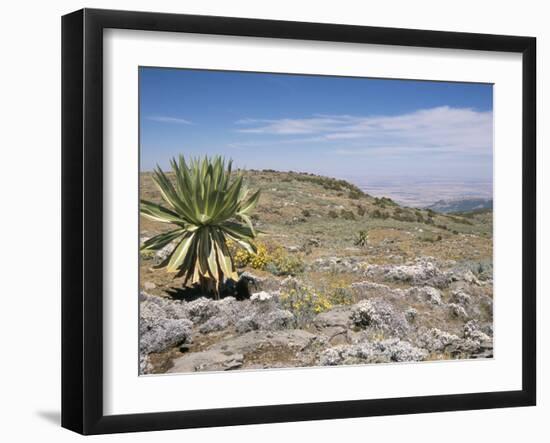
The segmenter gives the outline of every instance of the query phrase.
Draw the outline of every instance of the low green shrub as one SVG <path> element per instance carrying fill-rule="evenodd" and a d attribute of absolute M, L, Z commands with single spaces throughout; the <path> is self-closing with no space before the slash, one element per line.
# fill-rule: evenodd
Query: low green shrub
<path fill-rule="evenodd" d="M 354 220 L 356 219 L 355 215 L 352 211 L 348 210 L 342 209 L 340 213 L 340 215 L 343 219 L 348 220 Z"/>
<path fill-rule="evenodd" d="M 366 211 L 365 207 L 359 204 L 357 206 L 357 212 L 358 216 L 362 217 L 366 215 Z"/>

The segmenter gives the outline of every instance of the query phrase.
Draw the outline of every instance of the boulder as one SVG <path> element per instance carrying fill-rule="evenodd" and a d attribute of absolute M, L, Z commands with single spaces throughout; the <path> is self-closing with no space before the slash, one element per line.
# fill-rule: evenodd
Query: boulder
<path fill-rule="evenodd" d="M 186 302 L 170 299 L 149 294 L 141 290 L 140 295 L 140 317 L 162 317 L 179 319 L 188 317 L 187 306 Z"/>
<path fill-rule="evenodd" d="M 261 302 L 259 303 L 265 302 L 269 302 L 273 300 L 276 295 L 265 291 L 261 291 L 252 295 L 250 299 L 254 302 Z"/>
<path fill-rule="evenodd" d="M 365 272 L 366 277 L 382 279 L 387 281 L 404 282 L 416 285 L 429 285 L 441 288 L 447 287 L 452 280 L 449 274 L 440 270 L 436 265 L 432 259 L 424 257 L 411 264 L 399 265 L 388 264 L 384 265 L 370 265 Z"/>
<path fill-rule="evenodd" d="M 206 330 L 213 328 L 212 330 L 219 330 L 214 324 L 225 325 L 222 329 L 234 323 L 236 317 L 242 315 L 243 309 L 247 307 L 249 302 L 245 301 L 238 301 L 233 297 L 226 297 L 220 300 L 213 300 L 202 297 L 191 302 L 187 303 L 186 307 L 188 316 L 196 326 L 207 324 L 211 325 L 204 328 Z"/>
<path fill-rule="evenodd" d="M 320 329 L 319 333 L 326 337 L 327 343 L 334 346 L 336 345 L 349 344 L 350 340 L 350 336 L 347 328 L 339 326 L 331 326 Z"/>
<path fill-rule="evenodd" d="M 428 330 L 421 334 L 419 341 L 424 349 L 434 352 L 444 352 L 446 347 L 458 343 L 461 339 L 455 335 L 441 330 L 436 328 L 433 328 Z"/>
<path fill-rule="evenodd" d="M 237 332 L 242 333 L 257 330 L 265 330 L 269 331 L 294 328 L 296 325 L 296 320 L 294 316 L 290 311 L 281 309 L 277 309 L 266 312 L 255 311 L 249 315 L 238 320 L 235 325 Z"/>
<path fill-rule="evenodd" d="M 350 319 L 355 326 L 362 328 L 373 328 L 383 330 L 393 335 L 398 335 L 402 334 L 410 328 L 403 313 L 395 311 L 392 305 L 383 299 L 374 299 L 372 300 L 363 300 L 352 306 L 351 310 Z"/>
<path fill-rule="evenodd" d="M 140 305 L 140 319 L 139 326 L 140 338 L 139 342 L 140 346 L 140 354 L 144 356 L 152 352 L 160 352 L 172 346 L 191 341 L 192 337 L 192 323 L 187 317 L 187 311 L 184 303 L 173 301 L 142 293 L 140 296 L 141 300 Z"/>
<path fill-rule="evenodd" d="M 262 291 L 251 295 L 249 300 L 239 301 L 232 297 L 227 297 L 220 300 L 213 300 L 201 298 L 187 304 L 187 315 L 203 334 L 219 331 L 234 327 L 238 332 L 242 333 L 254 330 L 270 330 L 291 329 L 296 326 L 296 319 L 291 312 L 281 307 L 279 300 L 279 293 Z"/>
<path fill-rule="evenodd" d="M 307 347 L 316 341 L 316 336 L 306 331 L 300 330 L 289 330 L 285 331 L 253 331 L 240 335 L 227 338 L 202 351 L 186 353 L 173 361 L 173 366 L 168 372 L 172 373 L 206 371 L 224 371 L 234 369 L 260 367 L 253 360 L 257 354 L 267 352 L 273 355 L 284 356 L 284 361 L 270 363 L 268 367 L 288 366 L 288 361 L 295 361 L 294 366 L 300 366 L 297 355 L 304 354 Z"/>
<path fill-rule="evenodd" d="M 484 342 L 488 342 L 492 340 L 490 336 L 481 330 L 479 323 L 475 320 L 469 320 L 463 327 L 464 337 L 478 342 L 480 343 Z M 491 329 L 492 332 L 492 326 Z"/>
<path fill-rule="evenodd" d="M 216 301 L 203 297 L 197 299 L 187 303 L 187 310 L 188 316 L 194 324 L 200 324 L 204 323 L 213 317 L 220 313 L 220 304 L 215 302 Z"/>
<path fill-rule="evenodd" d="M 471 303 L 472 297 L 467 293 L 461 290 L 456 290 L 452 292 L 451 298 L 454 303 L 461 305 L 467 305 Z"/>
<path fill-rule="evenodd" d="M 243 354 L 234 354 L 217 350 L 208 350 L 199 352 L 186 354 L 186 355 L 173 361 L 173 367 L 168 370 L 169 373 L 191 372 L 206 371 L 224 371 L 238 368 L 242 366 L 243 362 Z"/>
<path fill-rule="evenodd" d="M 319 314 L 314 318 L 313 322 L 316 327 L 320 329 L 328 327 L 338 327 L 349 328 L 351 325 L 351 308 L 347 306 L 339 306 L 327 311 L 323 312 Z"/>
<path fill-rule="evenodd" d="M 291 330 L 273 331 L 258 330 L 249 332 L 218 342 L 209 349 L 219 350 L 229 353 L 241 353 L 245 355 L 260 348 L 271 347 L 291 348 L 297 350 L 305 349 L 317 336 L 307 331 L 298 329 L 289 329 Z"/>
<path fill-rule="evenodd" d="M 139 342 L 141 354 L 147 355 L 152 352 L 159 352 L 176 345 L 190 341 L 192 336 L 192 323 L 187 319 L 182 319 L 160 318 L 154 320 L 150 318 L 146 319 L 142 318 L 140 322 L 140 338 Z"/>
<path fill-rule="evenodd" d="M 416 347 L 407 341 L 403 341 L 398 338 L 393 338 L 375 342 L 368 342 L 358 343 L 351 345 L 336 346 L 325 350 L 321 352 L 318 358 L 318 364 L 325 366 L 353 364 L 378 363 L 401 362 L 420 361 L 424 360 L 428 353 L 424 350 Z"/>
<path fill-rule="evenodd" d="M 468 319 L 468 315 L 465 309 L 460 305 L 455 303 L 451 303 L 447 305 L 447 306 L 452 316 L 459 319 L 464 320 Z"/>
<path fill-rule="evenodd" d="M 434 328 L 423 333 L 419 340 L 423 347 L 432 352 L 445 352 L 456 358 L 488 358 L 492 357 L 493 346 L 492 339 L 479 330 L 476 323 L 468 322 L 464 327 L 464 338 L 461 338 L 456 335 Z"/>
<path fill-rule="evenodd" d="M 148 281 L 143 283 L 143 286 L 145 290 L 151 290 L 156 288 L 156 284 L 152 282 L 148 282 Z"/>

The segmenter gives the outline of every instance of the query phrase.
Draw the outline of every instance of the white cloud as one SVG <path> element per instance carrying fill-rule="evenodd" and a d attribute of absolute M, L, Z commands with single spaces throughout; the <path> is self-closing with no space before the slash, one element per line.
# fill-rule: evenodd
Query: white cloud
<path fill-rule="evenodd" d="M 245 119 L 237 123 L 248 126 L 237 130 L 241 133 L 276 136 L 284 140 L 286 135 L 310 135 L 302 142 L 317 142 L 321 141 L 339 143 L 333 152 L 342 155 L 366 155 L 381 151 L 392 150 L 394 154 L 421 153 L 435 153 L 490 154 L 492 150 L 493 116 L 491 111 L 478 111 L 468 108 L 455 108 L 444 106 L 399 115 L 383 116 L 317 115 L 310 118 L 292 119 L 288 118 L 278 119 Z"/>
<path fill-rule="evenodd" d="M 290 119 L 268 120 L 259 120 L 251 119 L 241 120 L 237 123 L 244 124 L 257 124 L 258 126 L 250 128 L 239 129 L 238 132 L 247 133 L 268 134 L 289 135 L 318 133 L 326 131 L 332 128 L 336 129 L 340 127 L 341 121 L 337 119 L 323 118 L 308 118 L 304 119 Z"/>
<path fill-rule="evenodd" d="M 146 119 L 153 121 L 165 123 L 183 124 L 187 125 L 191 125 L 194 124 L 190 121 L 182 118 L 171 117 L 167 116 L 150 116 Z"/>

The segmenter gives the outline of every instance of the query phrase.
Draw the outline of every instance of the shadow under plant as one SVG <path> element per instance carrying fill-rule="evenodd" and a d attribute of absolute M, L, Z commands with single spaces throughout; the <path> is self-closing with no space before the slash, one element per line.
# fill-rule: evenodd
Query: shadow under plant
<path fill-rule="evenodd" d="M 244 177 L 251 189 L 260 189 L 262 196 L 250 218 L 254 229 L 263 233 L 251 239 L 253 250 L 241 249 L 230 239 L 226 244 L 234 263 L 236 275 L 219 286 L 218 301 L 200 285 L 184 284 L 185 276 L 172 275 L 154 267 L 168 258 L 174 247 L 169 245 L 154 251 L 142 251 L 140 270 L 140 369 L 142 374 L 375 363 L 492 357 L 492 296 L 492 212 L 486 211 L 445 215 L 426 210 L 401 207 L 389 199 L 377 199 L 363 193 L 347 182 L 306 174 L 271 171 L 245 171 Z M 162 198 L 149 173 L 141 175 L 141 197 L 161 204 Z M 167 231 L 169 226 L 143 218 L 141 224 L 142 241 Z"/>

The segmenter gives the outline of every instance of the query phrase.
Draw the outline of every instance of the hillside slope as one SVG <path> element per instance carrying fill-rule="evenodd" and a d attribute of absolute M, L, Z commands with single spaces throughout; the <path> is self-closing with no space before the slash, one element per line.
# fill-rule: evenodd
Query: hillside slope
<path fill-rule="evenodd" d="M 227 285 L 226 297 L 219 302 L 205 299 L 192 288 L 183 288 L 183 282 L 152 266 L 164 257 L 167 251 L 142 256 L 140 271 L 143 333 L 142 372 L 157 372 L 366 363 L 391 360 L 395 361 L 492 356 L 492 212 L 486 211 L 458 214 L 440 214 L 428 209 L 405 208 L 388 199 L 370 197 L 348 182 L 307 174 L 271 171 L 245 171 L 246 180 L 251 189 L 261 188 L 262 194 L 252 221 L 261 233 L 257 241 L 260 254 L 253 258 L 235 248 L 235 259 L 241 278 L 235 286 Z M 141 174 L 141 198 L 162 202 L 149 173 Z M 141 217 L 140 232 L 143 240 L 170 227 Z M 166 330 L 166 324 L 174 325 L 175 317 L 180 323 L 172 341 L 164 333 L 149 335 L 149 331 Z M 244 284 L 252 294 L 263 290 L 251 300 L 238 301 Z M 288 348 L 288 343 L 303 343 L 303 353 Z M 471 341 L 472 330 L 484 340 Z M 401 357 L 390 357 L 399 350 Z"/>

